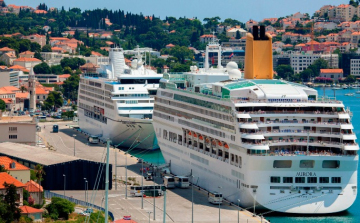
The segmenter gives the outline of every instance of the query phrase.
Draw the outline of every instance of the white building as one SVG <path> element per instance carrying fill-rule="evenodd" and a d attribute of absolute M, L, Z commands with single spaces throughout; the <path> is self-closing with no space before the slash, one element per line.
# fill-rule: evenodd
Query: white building
<path fill-rule="evenodd" d="M 302 54 L 296 53 L 290 55 L 290 62 L 291 66 L 294 70 L 295 73 L 299 73 L 306 69 L 318 59 L 321 58 L 327 61 L 330 68 L 338 68 L 339 63 L 338 60 L 338 54 L 316 54 L 308 53 Z"/>
<path fill-rule="evenodd" d="M 9 69 L 5 69 L 7 70 L 0 70 L 0 76 L 1 80 L 0 83 L 0 87 L 9 86 L 13 86 L 19 88 L 19 76 L 23 74 L 23 72 L 21 71 L 13 71 Z"/>
<path fill-rule="evenodd" d="M 350 62 L 350 75 L 353 75 L 359 77 L 360 75 L 360 59 L 351 59 Z"/>
<path fill-rule="evenodd" d="M 0 142 L 9 142 L 20 143 L 30 145 L 35 145 L 36 143 L 36 123 L 34 118 L 27 116 L 8 116 L 6 117 L 0 117 Z"/>

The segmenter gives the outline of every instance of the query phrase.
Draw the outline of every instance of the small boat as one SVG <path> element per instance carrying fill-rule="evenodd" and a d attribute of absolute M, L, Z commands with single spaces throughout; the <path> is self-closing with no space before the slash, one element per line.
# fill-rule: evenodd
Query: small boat
<path fill-rule="evenodd" d="M 356 94 L 360 94 L 360 91 L 356 91 Z"/>
<path fill-rule="evenodd" d="M 331 88 L 334 90 L 340 90 L 342 88 L 336 87 Z"/>
<path fill-rule="evenodd" d="M 345 94 L 345 96 L 354 96 L 356 94 L 352 93 L 349 93 Z"/>

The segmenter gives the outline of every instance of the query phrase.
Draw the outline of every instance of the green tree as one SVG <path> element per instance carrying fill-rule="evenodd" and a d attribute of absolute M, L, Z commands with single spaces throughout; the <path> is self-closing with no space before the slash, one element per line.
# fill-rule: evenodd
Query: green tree
<path fill-rule="evenodd" d="M 44 52 L 52 52 L 51 46 L 48 44 L 47 44 L 43 46 L 41 51 Z"/>
<path fill-rule="evenodd" d="M 63 74 L 63 69 L 61 65 L 53 65 L 49 68 L 51 68 L 51 73 L 59 75 L 57 74 Z"/>
<path fill-rule="evenodd" d="M 59 219 L 57 218 L 62 218 L 67 220 L 69 218 L 69 214 L 73 213 L 75 210 L 75 204 L 65 199 L 56 197 L 52 197 L 51 199 L 51 203 L 49 204 L 45 207 L 49 213 L 50 217 L 55 220 Z"/>
<path fill-rule="evenodd" d="M 62 91 L 64 96 L 68 98 L 67 99 L 73 100 L 73 101 L 77 99 L 77 94 L 79 85 L 79 81 L 80 79 L 79 75 L 72 75 L 67 79 L 65 80 L 62 86 Z"/>
<path fill-rule="evenodd" d="M 188 49 L 187 47 L 183 46 L 176 46 L 172 48 L 171 47 L 170 54 L 178 59 L 181 63 L 185 63 L 185 59 L 192 59 L 193 57 L 193 51 Z"/>
<path fill-rule="evenodd" d="M 308 69 L 306 69 L 300 73 L 300 76 L 302 80 L 306 81 L 310 81 L 310 78 L 315 76 L 314 75 L 314 74 L 312 69 L 306 68 Z"/>
<path fill-rule="evenodd" d="M 278 65 L 276 69 L 277 75 L 280 79 L 281 78 L 285 79 L 290 80 L 290 78 L 294 75 L 294 71 L 292 67 L 289 65 Z"/>
<path fill-rule="evenodd" d="M 314 77 L 316 77 L 320 75 L 320 69 L 327 69 L 328 67 L 328 62 L 325 60 L 321 58 L 320 58 L 316 60 L 315 60 L 312 65 L 309 66 L 308 69 L 311 69 L 313 72 Z"/>
<path fill-rule="evenodd" d="M 6 106 L 5 102 L 1 99 L 0 100 L 0 109 L 1 111 L 5 111 L 6 107 Z"/>
<path fill-rule="evenodd" d="M 73 73 L 72 69 L 68 66 L 66 66 L 65 68 L 64 66 L 63 73 L 64 74 L 72 74 Z"/>
<path fill-rule="evenodd" d="M 40 197 L 42 197 L 41 190 L 40 191 L 41 185 L 41 181 L 43 180 L 43 176 L 46 175 L 46 174 L 42 165 L 38 164 L 36 165 L 34 171 L 35 169 L 36 178 L 38 182 L 39 186 L 39 198 L 42 198 Z M 40 199 L 39 200 L 39 206 L 40 204 L 41 199 Z M 52 91 L 51 93 L 53 93 Z"/>
<path fill-rule="evenodd" d="M 51 69 L 47 63 L 43 62 L 44 63 L 41 63 L 37 65 L 36 64 L 33 68 L 35 74 L 51 74 Z"/>
<path fill-rule="evenodd" d="M 4 219 L 6 223 L 11 223 L 11 222 L 19 220 L 21 216 L 21 209 L 20 211 L 18 202 L 19 198 L 17 193 L 17 189 L 15 185 L 14 184 L 10 184 L 4 183 L 5 189 L 5 195 L 0 195 L 0 202 L 3 204 L 0 204 L 0 219 Z"/>
<path fill-rule="evenodd" d="M 69 67 L 73 70 L 79 69 L 78 68 L 86 63 L 86 61 L 84 59 L 80 58 L 70 58 L 67 57 L 63 58 L 60 62 L 60 63 L 63 68 L 68 67 Z"/>
<path fill-rule="evenodd" d="M 348 75 L 345 79 L 345 82 L 349 83 L 353 83 L 356 82 L 356 77 L 352 75 Z"/>
<path fill-rule="evenodd" d="M 31 42 L 30 45 L 31 51 L 34 52 L 40 52 L 41 50 L 41 45 L 35 42 Z"/>
<path fill-rule="evenodd" d="M 0 172 L 8 172 L 4 166 L 2 165 L 0 165 Z"/>
<path fill-rule="evenodd" d="M 43 59 L 40 53 L 41 52 L 35 52 L 34 55 L 34 57 L 38 59 L 43 61 Z"/>
<path fill-rule="evenodd" d="M 27 88 L 23 85 L 19 88 L 22 93 L 25 91 L 27 91 Z"/>

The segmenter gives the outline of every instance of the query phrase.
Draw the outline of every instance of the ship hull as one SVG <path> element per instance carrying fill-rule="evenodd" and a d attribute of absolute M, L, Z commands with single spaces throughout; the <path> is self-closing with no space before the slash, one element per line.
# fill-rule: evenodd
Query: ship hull
<path fill-rule="evenodd" d="M 263 213 L 267 210 L 279 212 L 299 214 L 326 214 L 340 212 L 349 208 L 355 201 L 357 194 L 357 172 L 358 156 L 350 157 L 290 157 L 294 163 L 304 159 L 313 159 L 320 164 L 324 160 L 331 160 L 338 159 L 342 162 L 347 163 L 349 169 L 345 171 L 341 170 L 325 170 L 321 168 L 301 172 L 296 169 L 290 170 L 274 170 L 272 166 L 275 159 L 290 159 L 285 157 L 259 156 L 252 156 L 238 150 L 237 154 L 242 156 L 243 162 L 242 167 L 231 165 L 229 161 L 224 161 L 212 156 L 201 149 L 190 146 L 181 145 L 162 138 L 158 131 L 160 129 L 170 129 L 174 132 L 175 128 L 155 119 L 154 124 L 155 130 L 158 135 L 159 145 L 166 162 L 170 164 L 170 169 L 173 174 L 185 176 L 194 175 L 194 184 L 209 191 L 215 191 L 223 193 L 223 197 L 227 200 L 236 204 L 240 201 L 240 206 L 253 212 L 255 205 L 255 213 L 261 209 Z M 326 185 L 318 183 L 312 184 L 285 184 L 281 183 L 277 184 L 270 184 L 270 176 L 291 176 L 295 177 L 301 174 L 317 174 L 317 176 L 337 177 L 342 176 L 342 184 L 328 184 Z M 178 134 L 181 134 L 182 130 L 178 129 Z"/>
<path fill-rule="evenodd" d="M 152 120 L 148 119 L 120 118 L 116 120 L 107 118 L 107 123 L 101 122 L 91 118 L 84 115 L 84 111 L 80 108 L 78 112 L 79 122 L 79 126 L 82 131 L 91 135 L 95 135 L 99 136 L 104 140 L 109 139 L 112 141 L 112 145 L 119 147 L 139 149 L 150 150 L 158 149 L 159 148 L 152 124 Z"/>

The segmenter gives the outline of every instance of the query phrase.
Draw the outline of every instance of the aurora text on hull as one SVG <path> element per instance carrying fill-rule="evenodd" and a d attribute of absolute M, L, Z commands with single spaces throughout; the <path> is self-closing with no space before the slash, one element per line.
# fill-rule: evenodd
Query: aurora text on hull
<path fill-rule="evenodd" d="M 247 35 L 247 42 L 245 64 L 245 79 L 192 83 L 198 79 L 196 74 L 183 75 L 179 79 L 179 74 L 167 75 L 161 80 L 155 102 L 153 123 L 160 147 L 166 162 L 170 164 L 171 171 L 178 175 L 188 175 L 192 173 L 200 186 L 212 192 L 222 186 L 223 197 L 235 203 L 240 199 L 241 206 L 245 208 L 255 207 L 280 212 L 308 214 L 320 214 L 340 212 L 350 207 L 356 199 L 357 189 L 358 146 L 351 122 L 352 114 L 342 103 L 334 98 L 320 98 L 316 90 L 296 83 L 273 79 L 271 44 L 271 38 L 261 26 L 259 34 L 256 26 L 253 33 Z"/>

